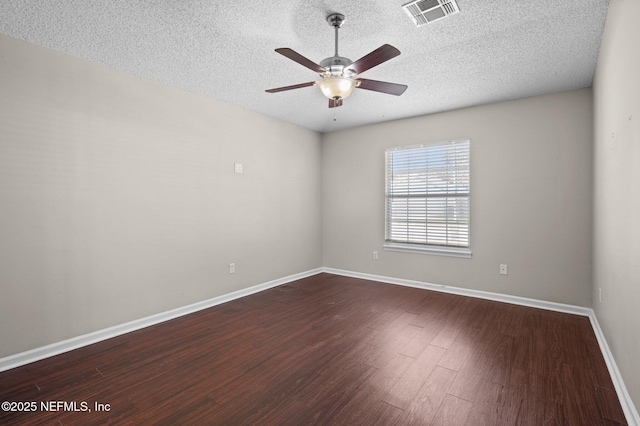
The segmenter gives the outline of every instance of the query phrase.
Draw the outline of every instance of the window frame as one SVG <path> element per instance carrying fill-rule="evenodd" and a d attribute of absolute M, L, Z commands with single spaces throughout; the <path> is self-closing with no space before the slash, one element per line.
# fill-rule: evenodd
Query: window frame
<path fill-rule="evenodd" d="M 431 142 L 419 144 L 387 148 L 385 151 L 385 193 L 384 197 L 385 211 L 384 250 L 412 253 L 426 254 L 457 257 L 468 258 L 472 258 L 471 245 L 471 138 L 461 138 L 457 139 Z M 468 170 L 469 176 L 468 191 L 466 195 L 468 202 L 468 207 L 469 213 L 467 219 L 467 246 L 465 247 L 450 245 L 437 245 L 424 243 L 404 242 L 389 240 L 389 215 L 390 209 L 389 202 L 393 198 L 389 196 L 389 185 L 390 187 L 389 174 L 390 169 L 389 162 L 389 154 L 394 151 L 414 149 L 422 147 L 426 149 L 430 147 L 457 142 L 467 142 L 469 163 Z M 432 198 L 425 194 L 424 199 Z"/>

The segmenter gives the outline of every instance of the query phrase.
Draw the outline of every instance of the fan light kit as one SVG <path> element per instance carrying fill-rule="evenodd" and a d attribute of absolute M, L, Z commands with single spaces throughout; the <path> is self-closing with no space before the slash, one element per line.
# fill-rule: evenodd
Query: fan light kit
<path fill-rule="evenodd" d="M 317 64 L 289 48 L 279 48 L 274 51 L 312 70 L 321 76 L 323 80 L 304 83 L 267 90 L 268 94 L 311 86 L 318 86 L 322 92 L 329 100 L 329 108 L 340 107 L 344 99 L 350 95 L 354 88 L 369 90 L 399 96 L 407 89 L 406 85 L 366 79 L 356 77 L 361 73 L 393 58 L 400 55 L 400 51 L 391 45 L 386 44 L 368 54 L 354 62 L 347 58 L 338 55 L 338 32 L 346 17 L 338 12 L 327 16 L 327 21 L 335 30 L 335 55 L 325 59 Z"/>

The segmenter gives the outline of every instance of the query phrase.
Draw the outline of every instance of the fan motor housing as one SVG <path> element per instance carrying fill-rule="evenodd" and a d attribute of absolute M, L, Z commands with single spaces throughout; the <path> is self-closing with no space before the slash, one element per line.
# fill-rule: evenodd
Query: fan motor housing
<path fill-rule="evenodd" d="M 325 59 L 320 62 L 319 66 L 326 68 L 331 76 L 342 76 L 350 73 L 344 71 L 354 62 L 349 59 L 344 57 L 337 56 L 333 56 Z"/>

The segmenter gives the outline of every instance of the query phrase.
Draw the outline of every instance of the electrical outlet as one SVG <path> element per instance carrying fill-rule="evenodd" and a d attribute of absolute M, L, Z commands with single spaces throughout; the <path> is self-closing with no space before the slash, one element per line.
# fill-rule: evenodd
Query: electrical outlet
<path fill-rule="evenodd" d="M 378 260 L 379 259 L 378 254 L 378 252 L 377 251 L 373 251 L 373 258 L 374 260 Z"/>
<path fill-rule="evenodd" d="M 235 173 L 243 173 L 243 165 L 240 163 L 234 163 L 234 169 Z"/>
<path fill-rule="evenodd" d="M 508 271 L 508 268 L 506 264 L 500 264 L 499 270 L 500 274 L 505 275 L 507 275 Z"/>
<path fill-rule="evenodd" d="M 230 274 L 234 274 L 235 272 L 235 263 L 230 263 L 229 266 L 229 272 Z"/>

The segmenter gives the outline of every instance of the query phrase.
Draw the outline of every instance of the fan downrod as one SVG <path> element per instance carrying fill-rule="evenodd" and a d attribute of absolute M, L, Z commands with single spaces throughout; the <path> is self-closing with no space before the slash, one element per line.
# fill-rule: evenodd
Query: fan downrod
<path fill-rule="evenodd" d="M 330 75 L 337 76 L 341 76 L 347 67 L 353 63 L 349 58 L 341 57 L 338 52 L 338 33 L 339 29 L 345 21 L 346 19 L 344 15 L 339 13 L 333 13 L 328 15 L 326 19 L 329 24 L 335 28 L 335 51 L 334 56 L 327 58 L 320 62 L 320 66 L 325 67 Z"/>

